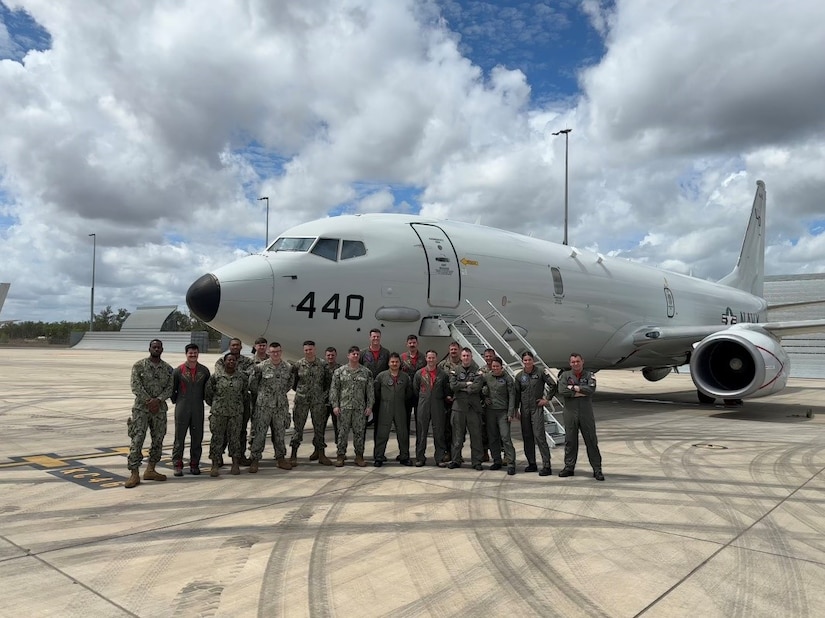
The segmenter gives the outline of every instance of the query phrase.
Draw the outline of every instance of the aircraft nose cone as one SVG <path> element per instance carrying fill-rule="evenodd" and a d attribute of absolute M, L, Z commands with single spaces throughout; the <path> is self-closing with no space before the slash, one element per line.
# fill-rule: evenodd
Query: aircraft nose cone
<path fill-rule="evenodd" d="M 191 285 L 186 294 L 186 302 L 192 313 L 205 322 L 209 322 L 215 318 L 220 304 L 221 292 L 220 284 L 216 277 L 212 274 L 205 274 L 199 278 Z"/>

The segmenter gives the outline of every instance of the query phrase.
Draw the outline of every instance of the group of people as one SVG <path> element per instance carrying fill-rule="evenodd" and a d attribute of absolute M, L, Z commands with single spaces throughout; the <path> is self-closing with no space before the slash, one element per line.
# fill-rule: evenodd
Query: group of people
<path fill-rule="evenodd" d="M 395 431 L 399 453 L 396 461 L 405 466 L 425 466 L 429 434 L 434 442 L 433 464 L 453 470 L 464 465 L 463 448 L 469 434 L 471 468 L 483 470 L 482 462 L 492 462 L 488 469 L 516 474 L 516 455 L 510 431 L 512 421 L 520 421 L 527 471 L 544 476 L 552 474 L 549 446 L 544 427 L 544 407 L 556 394 L 564 398 L 565 455 L 560 477 L 573 476 L 577 459 L 579 431 L 583 435 L 594 478 L 604 481 L 591 401 L 597 385 L 594 375 L 583 367 L 582 356 L 572 353 L 569 367 L 555 381 L 549 368 L 539 368 L 531 351 L 522 354 L 522 369 L 512 378 L 494 349 L 484 350 L 484 367 L 476 365 L 471 350 L 451 341 L 448 355 L 439 362 L 436 350 L 419 351 L 417 335 L 409 334 L 403 354 L 391 352 L 381 344 L 381 330 L 372 328 L 368 348 L 349 347 L 345 365 L 337 362 L 337 349 L 328 346 L 322 359 L 317 355 L 315 341 L 304 341 L 302 358 L 292 364 L 282 359 L 281 344 L 257 338 L 252 357 L 241 355 L 242 341 L 231 339 L 228 352 L 218 359 L 212 372 L 198 361 L 200 348 L 192 342 L 185 347 L 186 361 L 174 369 L 161 358 L 163 347 L 161 340 L 150 341 L 148 357 L 133 364 L 130 387 L 136 398 L 128 424 L 131 441 L 126 488 L 138 486 L 146 432 L 152 434 L 145 480 L 165 481 L 167 477 L 156 470 L 166 431 L 167 399 L 175 405 L 175 432 L 172 455 L 175 476 L 183 476 L 184 443 L 188 432 L 190 440 L 189 472 L 199 476 L 206 404 L 210 406 L 209 475 L 219 477 L 225 451 L 231 459 L 230 474 L 239 475 L 241 466 L 248 466 L 248 473 L 257 473 L 269 432 L 278 469 L 289 470 L 298 465 L 298 453 L 307 419 L 312 419 L 314 449 L 308 460 L 327 466 L 344 467 L 351 433 L 356 466 L 366 466 L 365 451 L 367 425 L 373 423 L 373 466 L 380 467 L 387 463 L 386 451 L 391 431 Z M 325 430 L 331 417 L 337 450 L 333 461 L 326 453 Z M 295 391 L 291 418 L 287 396 L 289 389 Z M 415 417 L 415 444 L 411 449 L 410 426 Z M 294 426 L 287 457 L 286 429 Z M 542 460 L 539 468 L 536 448 Z"/>

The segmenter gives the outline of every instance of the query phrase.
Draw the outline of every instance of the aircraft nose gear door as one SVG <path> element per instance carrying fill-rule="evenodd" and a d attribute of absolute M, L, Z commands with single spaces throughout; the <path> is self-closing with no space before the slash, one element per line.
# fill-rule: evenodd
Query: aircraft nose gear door
<path fill-rule="evenodd" d="M 460 271 L 456 252 L 448 236 L 440 227 L 430 224 L 413 223 L 411 225 L 421 241 L 427 261 L 429 278 L 428 293 L 428 304 L 433 307 L 443 307 L 454 308 L 459 305 L 461 294 L 461 286 Z"/>

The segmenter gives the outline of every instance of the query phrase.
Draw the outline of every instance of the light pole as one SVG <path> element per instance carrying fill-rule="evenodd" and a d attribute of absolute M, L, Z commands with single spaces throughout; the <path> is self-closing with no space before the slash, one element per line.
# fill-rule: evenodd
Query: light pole
<path fill-rule="evenodd" d="M 93 252 L 92 269 L 91 290 L 90 313 L 90 332 L 93 331 L 94 317 L 94 299 L 95 277 L 96 249 L 96 234 L 94 233 L 87 235 L 93 238 Z"/>
<path fill-rule="evenodd" d="M 269 244 L 268 240 L 269 224 L 269 196 L 259 197 L 257 201 L 266 200 L 266 239 L 265 248 L 267 248 Z"/>
<path fill-rule="evenodd" d="M 557 132 L 552 133 L 552 135 L 557 136 L 561 134 L 565 134 L 565 173 L 564 196 L 564 237 L 563 244 L 568 246 L 568 142 L 569 134 L 572 130 L 568 128 Z"/>

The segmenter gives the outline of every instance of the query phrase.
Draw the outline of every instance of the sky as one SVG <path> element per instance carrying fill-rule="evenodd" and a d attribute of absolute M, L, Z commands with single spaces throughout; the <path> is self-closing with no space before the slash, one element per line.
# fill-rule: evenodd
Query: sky
<path fill-rule="evenodd" d="M 95 308 L 177 304 L 184 310 L 186 289 L 200 275 L 263 247 L 267 232 L 264 196 L 270 197 L 270 240 L 298 223 L 343 213 L 404 212 L 481 223 L 560 242 L 563 236 L 565 138 L 552 133 L 569 128 L 569 244 L 709 279 L 721 279 L 735 264 L 758 179 L 765 180 L 768 194 L 766 273 L 772 274 L 825 273 L 825 62 L 825 4 L 818 0 L 617 0 L 493 1 L 455 0 L 210 0 L 125 0 L 115 3 L 80 0 L 0 0 L 0 281 L 12 282 L 2 319 L 80 321 L 88 318 L 92 262 L 95 258 Z"/>

